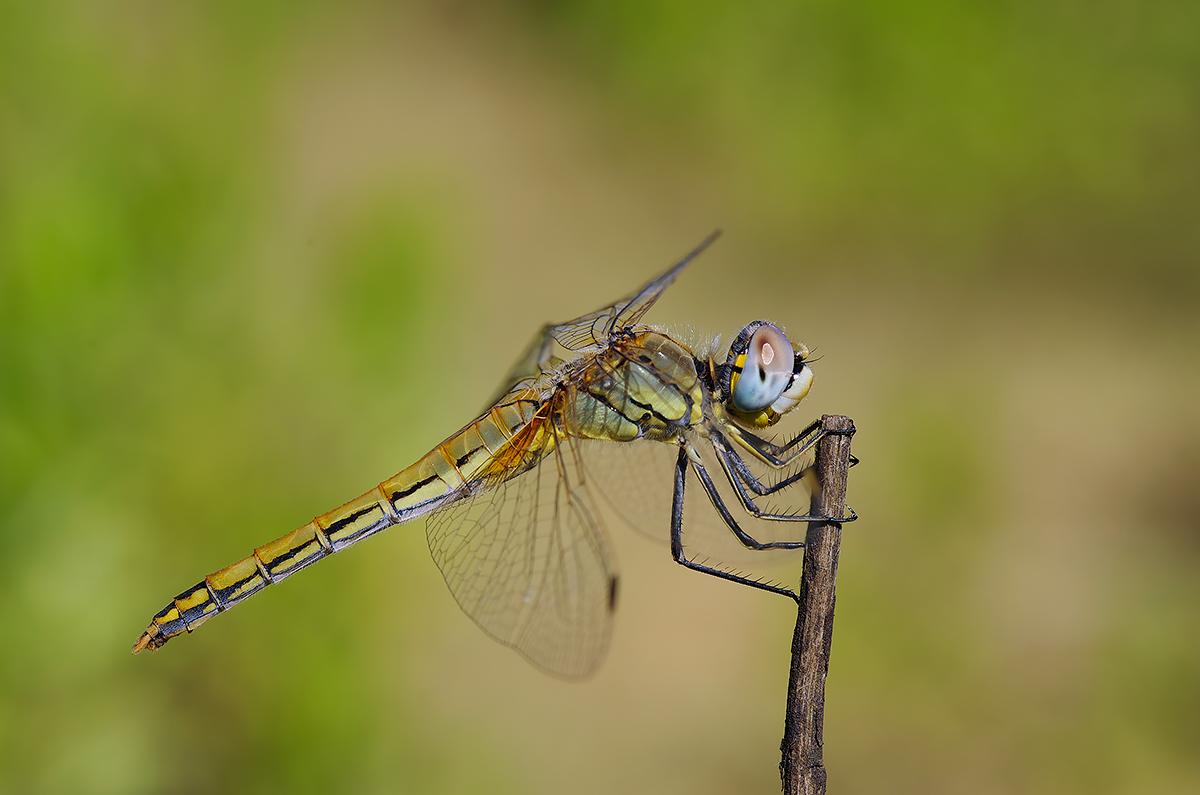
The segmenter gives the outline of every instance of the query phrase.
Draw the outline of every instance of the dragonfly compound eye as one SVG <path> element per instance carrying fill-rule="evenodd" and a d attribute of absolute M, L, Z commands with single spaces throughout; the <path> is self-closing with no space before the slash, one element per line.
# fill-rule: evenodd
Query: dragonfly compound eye
<path fill-rule="evenodd" d="M 797 360 L 791 344 L 780 329 L 770 323 L 760 323 L 753 331 L 744 351 L 730 351 L 735 354 L 731 401 L 736 410 L 749 413 L 758 412 L 770 406 L 794 386 L 793 368 L 798 362 L 805 371 L 807 367 Z"/>
<path fill-rule="evenodd" d="M 801 350 L 797 351 L 792 379 L 790 384 L 772 403 L 770 408 L 781 415 L 790 411 L 808 394 L 813 382 L 813 372 L 805 361 L 808 355 L 808 350 L 801 345 Z"/>

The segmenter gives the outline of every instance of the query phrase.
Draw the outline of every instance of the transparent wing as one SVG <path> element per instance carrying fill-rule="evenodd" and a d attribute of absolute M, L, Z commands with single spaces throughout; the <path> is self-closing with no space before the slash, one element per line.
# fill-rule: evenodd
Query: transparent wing
<path fill-rule="evenodd" d="M 669 543 L 674 471 L 678 448 L 672 444 L 641 440 L 625 443 L 582 441 L 580 448 L 592 489 L 599 502 L 638 532 L 660 543 Z M 689 470 L 686 483 L 683 524 L 684 547 L 689 557 L 742 572 L 798 561 L 803 552 L 783 550 L 755 551 L 742 546 L 719 515 L 693 472 Z M 763 542 L 804 540 L 805 524 L 757 519 L 744 510 L 706 438 L 696 435 L 692 440 L 723 500 L 746 533 Z M 799 512 L 808 511 L 811 493 L 802 481 L 777 494 L 754 499 L 760 507 Z M 773 472 L 755 462 L 748 462 L 762 483 L 771 484 L 813 463 L 809 456 L 784 472 Z"/>
<path fill-rule="evenodd" d="M 616 592 L 616 567 L 584 479 L 573 439 L 559 433 L 559 443 L 539 466 L 495 485 L 488 491 L 435 512 L 427 521 L 427 536 L 432 555 L 460 607 L 491 637 L 517 650 L 539 669 L 567 678 L 580 678 L 595 672 L 609 645 Z"/>
<path fill-rule="evenodd" d="M 486 404 L 489 408 L 497 403 L 509 392 L 519 385 L 532 386 L 538 377 L 551 370 L 562 362 L 562 358 L 555 355 L 555 340 L 551 332 L 560 327 L 553 325 L 547 325 L 538 332 L 504 378 L 499 389 Z"/>
<path fill-rule="evenodd" d="M 673 282 L 682 269 L 714 242 L 721 235 L 719 230 L 712 233 L 694 249 L 665 272 L 635 292 L 608 306 L 566 323 L 547 327 L 546 333 L 567 349 L 575 351 L 606 343 L 614 330 L 624 328 L 636 323 L 657 300 L 665 289 Z"/>
<path fill-rule="evenodd" d="M 579 351 L 606 344 L 613 330 L 627 327 L 639 321 L 683 269 L 721 235 L 719 230 L 709 235 L 703 242 L 665 272 L 635 292 L 608 306 L 567 322 L 546 325 L 536 334 L 521 356 L 509 371 L 495 397 L 497 399 L 522 382 L 530 383 L 562 362 L 564 357 L 556 355 L 556 347 L 560 346 L 568 351 Z"/>
<path fill-rule="evenodd" d="M 582 440 L 580 448 L 592 492 L 606 511 L 611 511 L 625 524 L 656 542 L 669 543 L 674 471 L 678 448 L 672 444 L 642 440 L 619 443 L 599 440 Z"/>

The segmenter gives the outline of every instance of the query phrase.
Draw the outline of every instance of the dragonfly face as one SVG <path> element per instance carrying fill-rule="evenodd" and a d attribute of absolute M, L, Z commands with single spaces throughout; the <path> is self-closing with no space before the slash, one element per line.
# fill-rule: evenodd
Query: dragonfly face
<path fill-rule="evenodd" d="M 746 326 L 732 343 L 723 372 L 723 393 L 728 395 L 728 410 L 741 420 L 755 427 L 766 427 L 774 424 L 783 415 L 795 408 L 812 387 L 813 373 L 806 361 L 810 351 L 802 344 L 793 345 L 780 329 L 767 321 L 757 321 Z"/>
<path fill-rule="evenodd" d="M 431 552 L 458 604 L 484 631 L 550 673 L 569 678 L 592 674 L 607 650 L 617 591 L 616 567 L 600 519 L 590 456 L 595 449 L 669 450 L 676 460 L 662 497 L 670 499 L 669 528 L 673 558 L 690 569 L 795 598 L 790 590 L 692 560 L 684 551 L 683 499 L 687 472 L 691 470 L 713 510 L 736 540 L 750 550 L 798 548 L 800 540 L 761 541 L 744 531 L 712 476 L 722 479 L 749 518 L 787 523 L 823 518 L 762 510 L 755 499 L 784 493 L 812 473 L 794 466 L 822 435 L 817 422 L 780 444 L 755 435 L 794 409 L 813 384 L 807 349 L 764 320 L 751 323 L 736 337 L 723 363 L 701 355 L 665 332 L 638 322 L 687 264 L 716 238 L 715 234 L 671 269 L 624 299 L 569 322 L 544 326 L 518 361 L 485 411 L 418 461 L 362 495 L 278 539 L 184 591 L 156 615 L 134 646 L 134 653 L 158 647 L 291 574 L 388 527 L 424 517 Z M 763 483 L 746 459 L 779 473 L 775 483 Z M 616 504 L 625 495 L 605 494 Z"/>

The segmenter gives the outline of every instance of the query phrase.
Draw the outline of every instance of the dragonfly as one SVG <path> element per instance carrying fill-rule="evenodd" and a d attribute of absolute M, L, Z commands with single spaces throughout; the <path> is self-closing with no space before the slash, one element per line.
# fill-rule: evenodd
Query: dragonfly
<path fill-rule="evenodd" d="M 427 539 L 434 560 L 461 609 L 491 637 L 512 648 L 541 670 L 568 679 L 587 677 L 596 670 L 608 649 L 619 581 L 613 552 L 600 518 L 593 450 L 668 451 L 669 537 L 672 559 L 688 569 L 796 599 L 793 590 L 687 553 L 683 505 L 689 470 L 721 524 L 743 548 L 754 551 L 802 548 L 803 540 L 760 540 L 742 527 L 747 518 L 787 523 L 852 520 L 761 508 L 761 499 L 785 493 L 803 481 L 813 488 L 814 467 L 798 465 L 825 433 L 818 420 L 779 444 L 761 434 L 795 409 L 814 383 L 808 347 L 789 339 L 780 327 L 763 319 L 744 326 L 725 353 L 694 349 L 663 329 L 640 321 L 686 266 L 718 238 L 719 230 L 647 285 L 620 300 L 576 319 L 543 327 L 514 366 L 486 410 L 415 463 L 360 496 L 265 545 L 179 594 L 151 620 L 132 652 L 158 648 L 283 579 L 392 526 L 425 517 Z M 621 494 L 604 493 L 619 508 L 630 508 Z M 640 479 L 623 461 L 618 467 L 629 481 Z M 742 512 L 742 522 L 730 506 L 730 492 Z"/>

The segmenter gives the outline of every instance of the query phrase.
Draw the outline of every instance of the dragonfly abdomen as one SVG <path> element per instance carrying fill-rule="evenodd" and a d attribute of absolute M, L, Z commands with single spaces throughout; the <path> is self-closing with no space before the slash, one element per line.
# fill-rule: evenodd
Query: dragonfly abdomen
<path fill-rule="evenodd" d="M 134 645 L 134 654 L 146 648 L 156 649 L 176 635 L 193 631 L 202 623 L 288 576 L 360 540 L 400 521 L 396 511 L 384 497 L 380 486 L 371 491 L 279 538 L 255 549 L 252 554 L 210 575 L 178 596 L 153 618 L 146 630 Z"/>
<path fill-rule="evenodd" d="M 277 539 L 255 549 L 252 554 L 212 574 L 179 595 L 154 617 L 133 648 L 134 653 L 160 647 L 174 636 L 195 630 L 199 625 L 269 586 L 312 564 L 386 528 L 420 516 L 472 491 L 480 480 L 497 468 L 509 470 L 531 466 L 529 450 L 511 456 L 514 436 L 526 434 L 534 420 L 539 403 L 530 393 L 520 393 L 496 406 L 406 469 L 364 494 Z"/>

